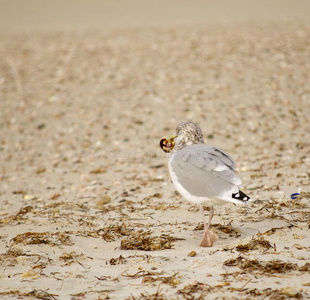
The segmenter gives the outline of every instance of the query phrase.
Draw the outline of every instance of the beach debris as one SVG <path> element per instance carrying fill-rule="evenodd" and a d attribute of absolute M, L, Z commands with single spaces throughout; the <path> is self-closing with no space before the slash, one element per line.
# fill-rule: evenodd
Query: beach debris
<path fill-rule="evenodd" d="M 218 223 L 216 224 L 212 224 L 212 226 L 211 227 L 217 230 L 229 235 L 231 237 L 237 237 L 241 236 L 241 232 L 240 230 L 233 227 L 231 226 L 232 222 L 231 220 L 228 224 L 224 225 Z M 204 230 L 204 224 L 202 223 L 198 225 L 194 228 L 194 231 L 203 230 Z"/>
<path fill-rule="evenodd" d="M 18 262 L 17 258 L 23 256 L 32 257 L 36 257 L 34 258 L 40 260 L 44 257 L 42 255 L 36 254 L 31 254 L 23 252 L 22 250 L 14 247 L 10 247 L 5 253 L 0 254 L 0 265 L 4 265 L 15 266 Z"/>
<path fill-rule="evenodd" d="M 27 219 L 24 217 L 27 213 L 32 211 L 33 209 L 33 207 L 31 206 L 26 206 L 21 208 L 20 208 L 19 212 L 11 216 L 9 216 L 0 220 L 0 224 L 7 224 L 12 222 L 13 221 L 19 221 Z"/>
<path fill-rule="evenodd" d="M 181 283 L 179 276 L 176 276 L 180 273 L 179 272 L 175 272 L 171 275 L 165 276 L 161 276 L 165 273 L 163 271 L 159 272 L 142 270 L 139 270 L 139 271 L 133 274 L 128 274 L 127 271 L 126 271 L 121 274 L 123 277 L 132 278 L 142 278 L 142 283 L 151 283 L 159 281 L 164 284 L 169 284 L 167 285 L 175 286 Z"/>
<path fill-rule="evenodd" d="M 95 207 L 96 209 L 103 210 L 105 208 L 106 204 L 110 202 L 111 201 L 111 197 L 110 197 L 107 195 L 103 195 L 100 200 L 97 201 Z"/>
<path fill-rule="evenodd" d="M 105 300 L 110 299 L 110 297 L 108 293 L 104 292 L 102 293 L 100 293 L 96 299 L 99 300 Z"/>
<path fill-rule="evenodd" d="M 245 244 L 241 244 L 237 246 L 236 245 L 236 250 L 240 252 L 247 252 L 251 250 L 265 250 L 274 249 L 274 245 L 273 247 L 268 240 L 267 240 L 262 236 L 258 238 L 254 238 L 249 242 Z"/>
<path fill-rule="evenodd" d="M 104 276 L 99 276 L 101 277 L 93 276 L 100 281 L 109 281 L 109 280 L 113 281 L 117 281 L 118 279 L 118 277 L 114 278 L 110 277 L 112 276 L 108 276 L 102 275 Z"/>
<path fill-rule="evenodd" d="M 296 192 L 298 193 L 295 193 L 291 194 L 291 199 L 295 199 L 299 197 L 297 196 L 300 196 L 300 193 Z"/>
<path fill-rule="evenodd" d="M 15 258 L 21 256 L 26 255 L 28 254 L 25 254 L 22 250 L 17 248 L 12 247 L 8 249 L 8 251 L 2 254 L 0 254 L 0 262 L 5 258 L 9 259 L 7 258 Z"/>
<path fill-rule="evenodd" d="M 150 166 L 150 168 L 155 169 L 161 168 L 165 166 L 165 164 L 160 164 L 158 165 Z"/>
<path fill-rule="evenodd" d="M 25 232 L 27 233 L 23 233 L 19 234 L 15 237 L 10 240 L 11 246 L 13 246 L 17 244 L 29 245 L 34 244 L 47 244 L 52 246 L 69 245 L 73 245 L 73 244 L 70 240 L 69 236 L 61 232 L 49 233 L 51 232 L 43 232 L 39 233 L 35 232 Z"/>
<path fill-rule="evenodd" d="M 185 286 L 177 291 L 177 295 L 179 295 L 183 297 L 185 299 L 202 299 L 215 289 L 215 287 L 213 287 L 205 283 L 195 281 Z M 199 296 L 195 297 L 194 295 L 199 293 Z"/>
<path fill-rule="evenodd" d="M 85 257 L 83 253 L 79 254 L 78 254 L 74 251 L 72 251 L 68 253 L 64 252 L 61 256 L 60 254 L 59 259 L 64 261 L 65 262 L 64 266 L 69 266 L 73 264 L 73 263 L 77 263 L 81 266 L 86 269 L 86 267 L 77 259 L 82 258 L 84 258 Z"/>
<path fill-rule="evenodd" d="M 106 168 L 101 167 L 97 167 L 93 169 L 88 173 L 93 174 L 102 174 L 107 172 Z"/>
<path fill-rule="evenodd" d="M 37 198 L 33 195 L 26 194 L 26 196 L 25 194 L 23 198 L 26 200 L 33 200 Z"/>
<path fill-rule="evenodd" d="M 302 299 L 304 298 L 302 293 L 290 287 L 284 287 L 286 288 L 279 289 L 265 288 L 267 289 L 260 290 L 256 288 L 252 289 L 244 289 L 243 291 L 246 295 L 250 295 L 252 297 L 256 297 L 260 296 L 262 300 L 263 299 Z M 229 290 L 233 291 L 236 290 L 232 288 Z"/>
<path fill-rule="evenodd" d="M 105 241 L 109 242 L 110 241 L 114 241 L 116 236 L 117 237 L 127 236 L 131 235 L 134 229 L 134 228 L 130 227 L 132 228 L 127 227 L 127 225 L 123 223 L 119 224 L 112 224 L 105 228 L 99 230 L 104 232 L 102 234 L 101 232 L 101 236 Z"/>
<path fill-rule="evenodd" d="M 194 257 L 198 254 L 197 253 L 196 251 L 190 251 L 192 252 L 188 252 L 190 253 L 186 256 L 190 257 Z"/>
<path fill-rule="evenodd" d="M 142 203 L 148 203 L 151 199 L 155 198 L 159 199 L 163 197 L 162 193 L 156 193 L 152 194 L 143 198 Z"/>
<path fill-rule="evenodd" d="M 310 198 L 310 192 L 300 192 L 297 198 L 300 199 L 306 198 Z"/>
<path fill-rule="evenodd" d="M 127 261 L 126 258 L 125 258 L 121 255 L 117 258 L 112 258 L 109 260 L 109 264 L 112 265 L 122 264 L 126 264 Z"/>
<path fill-rule="evenodd" d="M 105 241 L 110 242 L 115 241 L 115 239 L 121 237 L 130 235 L 134 229 L 133 227 L 128 227 L 126 224 L 122 223 L 115 223 L 107 226 L 107 227 L 90 230 L 67 231 L 65 232 L 69 234 L 86 237 L 99 238 L 103 238 Z M 87 225 L 89 225 L 93 226 L 94 225 L 90 223 Z"/>
<path fill-rule="evenodd" d="M 122 240 L 121 243 L 121 250 L 134 250 L 155 251 L 160 250 L 169 249 L 173 248 L 174 245 L 171 243 L 178 240 L 184 240 L 184 239 L 171 236 L 167 234 L 162 234 L 159 236 L 151 236 L 152 232 L 148 231 L 143 231 L 141 230 L 131 235 L 127 238 Z"/>
<path fill-rule="evenodd" d="M 164 274 L 162 273 L 164 272 L 159 272 L 149 271 L 143 270 L 139 268 L 140 270 L 133 274 L 128 274 L 127 270 L 122 273 L 121 276 L 129 278 L 134 278 L 134 279 L 143 277 L 148 276 L 156 276 Z"/>
<path fill-rule="evenodd" d="M 45 172 L 46 170 L 46 168 L 44 167 L 38 167 L 35 171 L 36 174 L 40 174 Z"/>
<path fill-rule="evenodd" d="M 304 263 L 306 264 L 304 265 L 300 267 L 299 266 L 299 271 L 304 272 L 310 272 L 310 263 L 306 262 L 308 263 Z"/>
<path fill-rule="evenodd" d="M 275 227 L 273 228 L 272 228 L 268 230 L 263 233 L 258 233 L 257 236 L 262 236 L 264 235 L 269 236 L 276 233 L 277 230 L 282 230 L 286 228 L 289 228 L 287 227 Z"/>
<path fill-rule="evenodd" d="M 241 236 L 241 231 L 239 229 L 232 227 L 232 221 L 225 225 L 219 224 L 212 224 L 212 227 L 222 232 L 227 234 L 231 237 L 237 237 Z"/>
<path fill-rule="evenodd" d="M 61 195 L 63 193 L 59 192 L 56 192 L 58 193 L 54 193 L 50 198 L 50 200 L 54 200 L 58 199 Z"/>
<path fill-rule="evenodd" d="M 134 295 L 130 295 L 130 297 L 125 299 L 126 300 L 165 300 L 169 299 L 165 297 L 162 290 L 159 285 L 157 290 L 154 294 L 150 294 L 147 292 L 143 292 L 137 297 L 132 296 Z"/>
<path fill-rule="evenodd" d="M 142 283 L 149 283 L 159 281 L 164 284 L 169 284 L 167 285 L 175 286 L 181 283 L 180 279 L 177 277 L 178 273 L 179 272 L 173 272 L 175 273 L 170 276 L 164 276 L 154 275 L 156 276 L 150 275 L 146 276 L 142 279 Z"/>
<path fill-rule="evenodd" d="M 297 263 L 285 262 L 278 259 L 265 262 L 266 261 L 260 261 L 256 259 L 249 259 L 241 255 L 237 256 L 239 257 L 229 259 L 224 261 L 223 265 L 228 266 L 236 266 L 245 271 L 250 273 L 255 272 L 264 275 L 279 273 L 284 273 L 294 271 L 302 271 L 302 272 L 310 270 L 310 263 L 307 263 L 303 266 L 299 267 Z"/>
<path fill-rule="evenodd" d="M 73 251 L 69 253 L 65 252 L 61 255 L 59 256 L 59 260 L 60 259 L 66 262 L 69 261 L 74 261 L 78 258 L 84 256 L 83 252 L 82 254 L 78 254 L 74 251 Z"/>
<path fill-rule="evenodd" d="M 32 280 L 37 279 L 42 275 L 39 274 L 41 273 L 36 270 L 32 268 L 32 269 L 29 270 L 21 274 L 21 276 L 23 279 L 27 278 Z"/>
<path fill-rule="evenodd" d="M 56 300 L 59 296 L 60 295 L 48 293 L 48 290 L 44 291 L 45 290 L 40 290 L 32 289 L 31 291 L 27 291 L 23 292 L 19 290 L 13 290 L 4 292 L 0 292 L 0 296 L 3 295 L 3 296 L 8 295 L 13 295 L 21 297 L 31 297 L 44 300 Z"/>

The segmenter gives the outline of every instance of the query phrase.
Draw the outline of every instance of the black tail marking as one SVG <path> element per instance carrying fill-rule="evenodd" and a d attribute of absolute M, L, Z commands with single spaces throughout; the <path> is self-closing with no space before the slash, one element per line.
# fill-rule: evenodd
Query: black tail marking
<path fill-rule="evenodd" d="M 252 199 L 244 193 L 240 190 L 238 190 L 240 191 L 234 194 L 232 194 L 232 198 L 245 202 L 249 201 Z"/>

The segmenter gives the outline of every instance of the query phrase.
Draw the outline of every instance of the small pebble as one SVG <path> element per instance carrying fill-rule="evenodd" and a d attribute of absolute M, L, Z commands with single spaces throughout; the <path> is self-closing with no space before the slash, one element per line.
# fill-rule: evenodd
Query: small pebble
<path fill-rule="evenodd" d="M 35 198 L 35 196 L 33 195 L 28 195 L 27 193 L 24 197 L 25 200 L 34 200 Z"/>
<path fill-rule="evenodd" d="M 197 255 L 196 251 L 192 251 L 186 256 L 191 257 L 195 257 Z"/>

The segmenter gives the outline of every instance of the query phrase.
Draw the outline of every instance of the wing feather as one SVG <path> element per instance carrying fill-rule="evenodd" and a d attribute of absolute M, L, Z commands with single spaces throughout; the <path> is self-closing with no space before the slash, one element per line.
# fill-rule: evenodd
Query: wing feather
<path fill-rule="evenodd" d="M 175 153 L 171 160 L 171 166 L 178 179 L 178 182 L 193 196 L 201 197 L 227 199 L 227 195 L 229 194 L 238 192 L 241 181 L 235 173 L 234 170 L 236 165 L 233 159 L 225 152 L 218 148 L 208 146 L 204 144 L 196 144 L 187 147 Z"/>

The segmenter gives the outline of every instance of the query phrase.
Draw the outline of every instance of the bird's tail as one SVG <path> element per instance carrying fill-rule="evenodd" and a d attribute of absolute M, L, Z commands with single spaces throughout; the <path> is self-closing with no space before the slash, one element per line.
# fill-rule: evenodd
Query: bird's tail
<path fill-rule="evenodd" d="M 247 203 L 248 202 L 252 201 L 252 199 L 243 192 L 240 190 L 236 193 L 232 194 L 232 198 L 240 201 L 241 202 Z"/>

